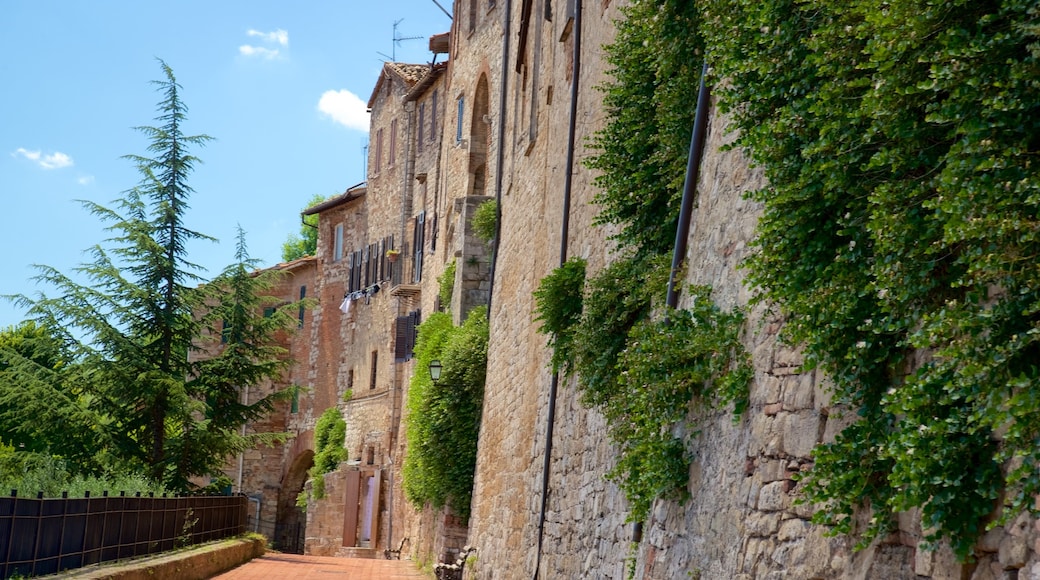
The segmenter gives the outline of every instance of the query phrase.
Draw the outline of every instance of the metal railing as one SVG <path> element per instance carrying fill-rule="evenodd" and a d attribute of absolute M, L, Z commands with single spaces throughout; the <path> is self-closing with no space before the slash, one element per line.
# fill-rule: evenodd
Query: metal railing
<path fill-rule="evenodd" d="M 175 497 L 128 496 L 124 495 L 80 498 L 20 498 L 13 491 L 11 496 L 0 499 L 0 578 L 46 575 L 99 563 L 163 552 L 176 548 L 238 535 L 246 531 L 248 499 L 244 496 L 197 496 Z"/>

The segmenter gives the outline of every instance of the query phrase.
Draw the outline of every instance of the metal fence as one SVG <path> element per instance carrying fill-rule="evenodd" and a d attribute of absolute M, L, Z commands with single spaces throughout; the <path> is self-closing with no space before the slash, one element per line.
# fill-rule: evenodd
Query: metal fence
<path fill-rule="evenodd" d="M 17 497 L 15 493 L 0 500 L 0 577 L 45 575 L 94 564 L 157 553 L 188 545 L 235 536 L 246 531 L 248 499 L 244 496 L 190 496 L 184 497 L 108 496 L 106 491 L 102 497 L 42 499 Z"/>

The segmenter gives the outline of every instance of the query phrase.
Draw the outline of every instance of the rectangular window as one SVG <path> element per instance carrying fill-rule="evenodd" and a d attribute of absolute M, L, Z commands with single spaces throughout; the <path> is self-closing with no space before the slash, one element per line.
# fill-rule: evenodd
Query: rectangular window
<path fill-rule="evenodd" d="M 461 143 L 463 136 L 464 106 L 464 97 L 460 96 L 458 99 L 457 108 L 457 119 L 456 142 Z"/>
<path fill-rule="evenodd" d="M 276 311 L 276 307 L 265 307 L 263 311 L 263 317 L 265 318 L 269 318 L 273 317 Z"/>
<path fill-rule="evenodd" d="M 336 262 L 340 261 L 343 257 L 344 246 L 343 231 L 343 224 L 337 224 L 335 228 L 334 237 L 333 261 Z"/>
<path fill-rule="evenodd" d="M 299 409 L 299 387 L 293 385 L 292 389 L 293 388 L 290 412 L 294 414 L 298 413 Z"/>
<path fill-rule="evenodd" d="M 425 243 L 425 211 L 418 214 L 414 219 L 413 232 L 413 283 L 417 283 L 421 282 L 423 262 L 423 255 Z"/>
<path fill-rule="evenodd" d="M 422 153 L 424 142 L 423 138 L 424 134 L 425 112 L 425 102 L 420 104 L 418 115 L 417 136 L 417 150 Z"/>
<path fill-rule="evenodd" d="M 298 316 L 298 327 L 301 328 L 304 326 L 305 308 L 303 304 L 299 305 Z M 300 288 L 299 297 L 300 301 L 304 300 L 306 296 L 306 286 L 301 286 Z"/>
<path fill-rule="evenodd" d="M 378 357 L 378 351 L 372 351 L 371 356 L 370 386 L 370 390 L 376 389 L 377 379 Z"/>
<path fill-rule="evenodd" d="M 354 386 L 354 369 L 352 368 L 348 370 L 347 377 L 346 386 L 346 390 L 352 391 Z"/>
<path fill-rule="evenodd" d="M 400 316 L 396 318 L 395 332 L 395 362 L 405 362 L 412 359 L 414 355 L 414 349 L 419 325 L 421 321 L 421 310 L 416 310 L 404 316 Z"/>
<path fill-rule="evenodd" d="M 394 166 L 396 159 L 396 153 L 397 119 L 393 119 L 391 122 L 390 139 L 389 138 L 388 166 Z"/>
<path fill-rule="evenodd" d="M 381 169 L 383 142 L 383 129 L 379 128 L 377 131 L 376 140 L 375 157 L 374 170 L 377 174 Z"/>
<path fill-rule="evenodd" d="M 469 0 L 469 29 L 468 29 L 471 33 L 475 30 L 477 22 L 477 0 Z"/>
<path fill-rule="evenodd" d="M 437 120 L 438 106 L 437 108 L 438 92 L 435 90 L 432 95 L 431 100 L 431 125 L 429 138 L 433 142 L 438 130 Z"/>

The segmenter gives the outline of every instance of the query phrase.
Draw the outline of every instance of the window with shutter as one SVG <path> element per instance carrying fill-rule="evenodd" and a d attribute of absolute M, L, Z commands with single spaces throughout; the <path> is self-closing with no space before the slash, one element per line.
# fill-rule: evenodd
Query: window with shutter
<path fill-rule="evenodd" d="M 423 257 L 425 234 L 425 210 L 416 216 L 413 229 L 413 283 L 417 283 L 421 282 L 423 262 Z"/>

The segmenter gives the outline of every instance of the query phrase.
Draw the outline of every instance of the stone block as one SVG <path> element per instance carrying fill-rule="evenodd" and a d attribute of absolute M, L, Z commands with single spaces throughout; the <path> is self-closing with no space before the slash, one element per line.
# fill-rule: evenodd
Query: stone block
<path fill-rule="evenodd" d="M 760 510 L 765 511 L 778 511 L 786 509 L 789 503 L 789 498 L 785 492 L 786 481 L 778 481 L 763 485 L 759 493 L 756 507 Z"/>
<path fill-rule="evenodd" d="M 799 412 L 785 414 L 783 426 L 782 447 L 784 452 L 791 456 L 797 457 L 808 458 L 818 441 L 821 417 L 816 411 L 801 411 Z"/>
<path fill-rule="evenodd" d="M 749 394 L 749 404 L 754 408 L 780 402 L 781 384 L 781 379 L 768 373 L 756 373 L 756 379 L 752 383 Z"/>
<path fill-rule="evenodd" d="M 1008 534 L 1000 541 L 998 552 L 998 562 L 1005 568 L 1020 568 L 1024 567 L 1029 555 L 1028 545 L 1025 537 L 1021 536 L 1016 536 Z"/>
<path fill-rule="evenodd" d="M 769 513 L 756 511 L 748 514 L 744 521 L 744 530 L 747 535 L 754 537 L 765 537 L 770 536 L 776 533 L 778 529 L 780 520 L 780 514 L 776 512 Z"/>
<path fill-rule="evenodd" d="M 785 521 L 781 524 L 776 538 L 781 541 L 789 541 L 803 539 L 808 533 L 811 526 L 807 521 L 797 518 L 793 518 Z"/>
<path fill-rule="evenodd" d="M 794 411 L 814 408 L 813 401 L 815 393 L 814 384 L 814 373 L 803 373 L 784 377 L 782 384 L 782 401 L 784 410 Z"/>

